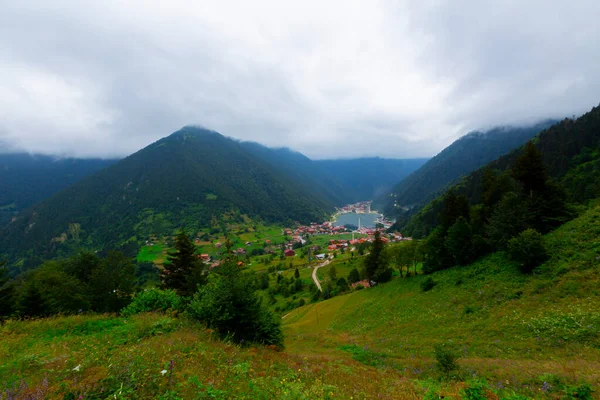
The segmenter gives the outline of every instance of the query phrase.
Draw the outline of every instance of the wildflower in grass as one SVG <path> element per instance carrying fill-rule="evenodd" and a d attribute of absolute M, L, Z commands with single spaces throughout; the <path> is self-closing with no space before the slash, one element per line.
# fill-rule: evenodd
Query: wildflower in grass
<path fill-rule="evenodd" d="M 164 369 L 160 372 L 162 373 L 160 374 L 164 376 L 168 371 L 165 369 Z"/>
<path fill-rule="evenodd" d="M 74 370 L 72 371 L 79 371 L 81 366 L 82 365 L 78 365 L 72 369 Z"/>

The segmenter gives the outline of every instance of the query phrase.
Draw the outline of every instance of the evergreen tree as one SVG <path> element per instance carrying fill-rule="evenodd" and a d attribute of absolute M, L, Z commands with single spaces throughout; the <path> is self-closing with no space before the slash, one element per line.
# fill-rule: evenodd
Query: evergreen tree
<path fill-rule="evenodd" d="M 298 268 L 296 268 L 294 273 L 294 277 L 297 279 L 300 278 L 300 274 Z"/>
<path fill-rule="evenodd" d="M 0 318 L 11 315 L 13 313 L 14 297 L 13 299 L 14 288 L 4 261 L 0 261 Z"/>
<path fill-rule="evenodd" d="M 365 257 L 364 265 L 365 267 L 366 277 L 369 281 L 374 279 L 378 269 L 381 263 L 381 258 L 384 248 L 384 243 L 381 239 L 380 232 L 376 231 L 374 236 L 374 240 L 372 245 L 370 253 Z"/>
<path fill-rule="evenodd" d="M 498 249 L 502 249 L 506 247 L 508 240 L 524 230 L 527 226 L 527 208 L 525 203 L 519 195 L 509 191 L 502 199 L 492 214 L 487 229 L 488 236 L 493 246 Z"/>
<path fill-rule="evenodd" d="M 182 229 L 177 236 L 175 240 L 175 253 L 169 255 L 168 260 L 170 262 L 165 264 L 163 272 L 163 287 L 167 289 L 172 289 L 182 296 L 191 296 L 196 290 L 198 284 L 202 282 L 204 274 L 202 265 L 198 260 L 195 254 L 195 246 L 184 230 Z M 226 242 L 226 257 L 232 257 L 231 242 Z"/>
<path fill-rule="evenodd" d="M 468 218 L 469 214 L 469 204 L 467 198 L 463 195 L 457 195 L 454 190 L 449 190 L 444 196 L 443 201 L 443 205 L 439 215 L 440 226 L 445 230 L 449 229 L 456 221 L 460 217 Z"/>
<path fill-rule="evenodd" d="M 328 274 L 331 280 L 334 281 L 337 279 L 337 271 L 334 265 L 332 265 L 329 269 Z"/>
<path fill-rule="evenodd" d="M 450 255 L 454 259 L 455 265 L 465 265 L 472 261 L 472 233 L 471 228 L 466 219 L 461 216 L 456 221 L 449 229 L 445 242 L 445 246 Z"/>
<path fill-rule="evenodd" d="M 350 272 L 347 279 L 350 284 L 356 283 L 356 282 L 360 281 L 360 276 L 359 271 L 355 268 L 350 271 Z"/>
<path fill-rule="evenodd" d="M 516 159 L 512 169 L 512 174 L 514 178 L 522 184 L 525 195 L 532 198 L 536 192 L 540 193 L 544 191 L 548 177 L 545 165 L 544 165 L 541 154 L 535 145 L 531 141 L 527 143 L 521 155 Z"/>
<path fill-rule="evenodd" d="M 101 312 L 114 312 L 118 311 L 127 305 L 130 301 L 136 286 L 135 265 L 130 258 L 117 251 L 110 251 L 106 258 L 102 259 L 99 267 L 94 270 L 90 278 L 90 287 L 92 295 L 93 305 L 94 310 Z"/>
<path fill-rule="evenodd" d="M 424 253 L 423 272 L 427 274 L 452 266 L 453 260 L 449 254 L 445 245 L 445 236 L 444 231 L 441 227 L 437 227 L 427 238 L 424 245 Z"/>

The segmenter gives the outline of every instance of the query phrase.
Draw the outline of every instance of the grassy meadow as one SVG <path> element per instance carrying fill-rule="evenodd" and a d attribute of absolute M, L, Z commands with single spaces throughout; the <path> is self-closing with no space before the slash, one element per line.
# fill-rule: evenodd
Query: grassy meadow
<path fill-rule="evenodd" d="M 492 254 L 471 265 L 423 275 L 395 279 L 389 283 L 297 308 L 283 316 L 285 348 L 282 352 L 262 347 L 242 347 L 217 339 L 214 334 L 182 315 L 143 314 L 128 318 L 111 315 L 61 316 L 38 320 L 5 322 L 0 328 L 0 399 L 66 399 L 147 398 L 170 399 L 364 399 L 373 398 L 396 399 L 598 399 L 600 386 L 600 208 L 593 209 L 543 238 L 551 257 L 531 275 L 525 275 L 502 253 Z M 441 343 L 454 351 L 460 369 L 445 377 L 438 369 L 433 347 Z M 346 258 L 334 260 L 339 276 L 345 276 L 353 264 Z M 422 282 L 431 277 L 436 285 L 424 292 Z M 303 280 L 310 280 L 310 267 L 299 270 Z M 318 270 L 321 280 L 328 280 L 327 267 Z"/>

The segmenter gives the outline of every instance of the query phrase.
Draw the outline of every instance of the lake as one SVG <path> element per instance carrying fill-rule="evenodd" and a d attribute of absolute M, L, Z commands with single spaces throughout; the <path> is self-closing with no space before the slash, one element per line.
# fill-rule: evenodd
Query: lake
<path fill-rule="evenodd" d="M 347 213 L 339 216 L 333 224 L 335 226 L 343 226 L 348 224 L 353 225 L 358 227 L 358 219 L 360 218 L 361 227 L 370 228 L 375 228 L 375 221 L 379 216 L 379 214 L 371 213 L 373 214 L 365 214 Z"/>

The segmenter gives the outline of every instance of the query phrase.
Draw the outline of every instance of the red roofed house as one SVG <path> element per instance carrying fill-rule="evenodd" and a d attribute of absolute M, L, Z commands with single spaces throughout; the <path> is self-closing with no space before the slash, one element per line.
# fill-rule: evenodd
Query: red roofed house
<path fill-rule="evenodd" d="M 295 255 L 295 251 L 291 249 L 286 249 L 284 253 L 286 257 L 296 256 Z"/>

